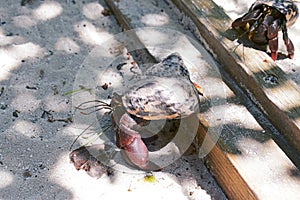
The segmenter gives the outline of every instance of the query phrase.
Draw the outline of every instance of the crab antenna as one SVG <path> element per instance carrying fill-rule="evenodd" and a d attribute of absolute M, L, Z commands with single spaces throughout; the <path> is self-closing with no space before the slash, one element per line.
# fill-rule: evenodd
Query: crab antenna
<path fill-rule="evenodd" d="M 79 112 L 84 115 L 88 115 L 95 112 L 99 111 L 103 109 L 110 109 L 108 110 L 112 111 L 112 108 L 110 107 L 105 106 L 101 107 L 97 109 L 93 110 L 89 112 Z M 94 106 L 95 109 L 96 108 L 101 105 L 97 105 L 99 106 Z M 93 107 L 89 107 L 92 108 L 93 108 Z"/>
<path fill-rule="evenodd" d="M 251 31 L 249 30 L 248 30 L 244 32 L 237 37 L 236 40 L 238 40 L 244 36 L 245 35 L 249 33 Z M 237 44 L 232 50 L 232 52 L 235 52 L 237 48 L 241 45 L 243 44 L 241 43 Z M 243 49 L 243 53 L 244 55 L 244 51 Z"/>
<path fill-rule="evenodd" d="M 71 151 L 73 147 L 73 146 L 75 143 L 79 138 L 81 136 L 91 127 L 98 121 L 96 121 L 94 122 L 82 131 L 75 139 L 71 145 L 69 149 L 69 151 Z"/>
<path fill-rule="evenodd" d="M 109 126 L 104 127 L 104 130 L 100 132 L 95 133 L 93 134 L 93 138 L 89 139 L 89 141 L 85 142 L 87 143 L 82 146 L 87 146 L 89 144 L 93 142 L 103 133 L 107 132 L 112 126 L 113 125 L 109 125 Z"/>
<path fill-rule="evenodd" d="M 103 109 L 108 109 L 112 110 L 111 106 L 105 102 L 98 100 L 94 100 L 90 101 L 84 102 L 75 107 L 75 111 L 73 112 L 75 112 L 78 110 L 76 109 L 81 110 L 87 110 L 93 108 L 101 107 L 102 108 L 95 110 L 97 111 Z M 95 103 L 93 102 L 99 103 L 98 105 L 94 105 L 86 107 L 82 107 L 85 105 L 91 103 Z M 91 111 L 90 113 L 92 113 Z"/>
<path fill-rule="evenodd" d="M 249 33 L 250 31 L 250 27 L 249 29 L 238 36 L 236 40 L 238 40 L 244 36 L 245 35 Z M 243 44 L 241 43 L 240 43 L 234 47 L 232 51 L 235 52 L 237 48 L 241 45 Z M 244 56 L 244 45 L 243 48 L 243 59 L 245 59 Z"/>
<path fill-rule="evenodd" d="M 86 104 L 95 102 L 98 103 L 102 103 L 99 105 L 110 106 L 109 104 L 103 101 L 99 100 L 90 100 L 92 101 L 87 101 L 80 104 L 76 107 L 77 109 L 84 110 L 89 108 L 91 107 L 86 108 L 81 108 L 81 106 L 84 106 Z M 90 106 L 92 107 L 94 106 Z"/>

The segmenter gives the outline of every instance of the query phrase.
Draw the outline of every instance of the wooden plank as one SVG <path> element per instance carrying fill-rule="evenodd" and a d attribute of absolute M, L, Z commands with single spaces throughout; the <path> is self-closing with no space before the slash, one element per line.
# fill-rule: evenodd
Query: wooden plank
<path fill-rule="evenodd" d="M 128 30 L 131 30 L 133 28 L 130 24 L 128 19 L 117 9 L 113 2 L 109 0 L 105 0 L 105 2 L 111 11 L 113 12 L 116 19 L 124 31 L 128 31 L 130 32 L 126 32 L 131 35 L 128 36 L 129 40 L 126 46 L 128 49 L 134 49 L 131 53 L 131 54 L 136 61 L 141 61 L 145 63 L 154 63 L 158 61 L 149 53 L 149 52 L 144 46 L 135 32 L 131 31 Z M 136 48 L 136 47 L 140 47 L 141 48 Z"/>
<path fill-rule="evenodd" d="M 219 140 L 218 144 L 214 146 L 210 152 L 206 157 L 207 165 L 212 169 L 210 169 L 213 173 L 217 180 L 220 186 L 222 187 L 229 199 L 257 199 L 257 197 L 254 190 L 253 192 L 250 187 L 238 171 L 236 167 L 230 160 L 227 153 L 220 147 L 223 146 L 227 146 L 223 144 L 221 140 Z M 205 138 L 209 146 L 214 145 L 214 141 L 212 141 L 207 133 L 208 128 L 207 123 L 203 122 L 203 119 L 201 119 L 201 124 L 198 129 L 198 135 L 197 133 L 198 139 L 200 144 L 202 144 Z"/>
<path fill-rule="evenodd" d="M 221 139 L 204 159 L 207 165 L 221 187 L 222 187 L 229 199 L 297 199 L 300 197 L 299 190 L 300 185 L 299 180 L 295 180 L 293 176 L 291 175 L 292 171 L 298 171 L 297 167 L 292 167 L 290 161 L 286 160 L 286 157 L 282 155 L 282 151 L 278 147 L 272 140 L 268 140 L 263 146 L 257 145 L 258 150 L 253 151 L 248 149 L 249 145 L 245 146 L 245 149 L 239 149 L 241 150 L 256 154 L 256 156 L 243 155 L 246 157 L 241 159 L 241 155 L 230 152 L 234 149 L 228 149 L 228 144 L 222 142 L 225 141 Z M 209 137 L 205 131 L 207 127 L 203 126 L 198 129 L 198 136 L 200 143 L 205 138 Z M 274 158 L 266 158 L 272 156 Z M 268 156 L 265 154 L 271 154 Z"/>
<path fill-rule="evenodd" d="M 211 49 L 216 58 L 223 67 L 232 77 L 236 82 L 248 95 L 286 139 L 295 150 L 300 154 L 300 93 L 299 89 L 294 82 L 287 78 L 285 74 L 266 54 L 256 50 L 241 46 L 239 47 L 232 41 L 239 36 L 236 31 L 230 29 L 232 20 L 211 0 L 200 1 L 178 0 L 173 0 L 174 4 L 192 20 L 197 27 L 202 36 Z M 265 81 L 266 77 L 270 75 L 277 79 L 275 83 Z"/>
<path fill-rule="evenodd" d="M 296 178 L 291 174 L 299 171 L 284 154 L 275 142 L 266 135 L 258 131 L 244 129 L 240 130 L 236 127 L 230 127 L 226 124 L 223 133 L 218 142 L 205 158 L 206 164 L 223 190 L 230 199 L 296 199 L 300 198 L 300 180 Z M 233 120 L 236 122 L 241 123 L 245 126 L 253 127 L 255 130 L 259 130 L 259 126 L 255 125 L 248 113 L 243 112 L 239 109 L 233 109 L 235 112 L 235 118 L 242 118 L 243 115 L 246 115 L 245 120 L 239 121 Z M 202 123 L 202 127 L 198 128 L 198 137 L 200 145 L 205 140 L 206 144 L 211 136 L 207 134 L 208 126 Z"/>

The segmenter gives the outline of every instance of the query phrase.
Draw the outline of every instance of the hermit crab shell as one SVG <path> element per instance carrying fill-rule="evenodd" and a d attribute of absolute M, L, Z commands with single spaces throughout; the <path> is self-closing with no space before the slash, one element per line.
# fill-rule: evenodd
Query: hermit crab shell
<path fill-rule="evenodd" d="M 265 5 L 271 8 L 277 9 L 277 10 L 285 16 L 286 20 L 286 25 L 289 26 L 293 25 L 296 21 L 299 15 L 299 13 L 297 5 L 291 0 L 257 0 L 257 1 L 253 3 L 250 9 L 251 10 L 253 10 L 262 5 Z"/>
<path fill-rule="evenodd" d="M 173 78 L 155 77 L 149 77 L 145 80 L 141 80 L 139 86 L 131 88 L 122 98 L 122 102 L 127 112 L 138 117 L 148 120 L 170 119 L 181 118 L 188 116 L 199 111 L 199 98 L 197 94 L 193 85 L 189 81 L 185 80 L 181 80 L 177 78 Z"/>
<path fill-rule="evenodd" d="M 139 80 L 134 83 L 134 86 L 129 89 L 122 97 L 122 103 L 127 112 L 140 118 L 147 120 L 174 119 L 183 118 L 195 113 L 199 112 L 199 96 L 193 84 L 190 79 L 188 71 L 179 54 L 173 53 L 159 63 L 154 65 L 147 70 L 144 76 L 141 76 Z"/>
<path fill-rule="evenodd" d="M 150 76 L 167 77 L 178 77 L 179 79 L 183 79 L 190 80 L 190 75 L 188 70 L 184 63 L 182 57 L 178 54 L 180 53 L 172 53 L 160 62 L 150 67 L 145 73 L 146 76 Z"/>

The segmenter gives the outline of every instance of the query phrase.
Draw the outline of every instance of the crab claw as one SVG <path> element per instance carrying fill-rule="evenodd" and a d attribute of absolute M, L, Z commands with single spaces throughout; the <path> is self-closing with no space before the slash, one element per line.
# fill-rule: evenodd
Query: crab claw
<path fill-rule="evenodd" d="M 75 166 L 76 170 L 78 170 L 82 169 L 82 167 L 89 159 L 90 158 L 90 154 L 87 149 L 83 146 L 81 146 L 81 147 L 77 149 L 72 151 L 69 155 L 70 162 L 74 164 L 74 168 Z"/>
<path fill-rule="evenodd" d="M 146 168 L 148 163 L 148 160 L 149 152 L 145 144 L 142 140 L 140 135 L 137 131 L 130 129 L 132 128 L 127 125 L 129 124 L 133 125 L 132 124 L 133 119 L 126 113 L 125 112 L 120 119 L 120 124 L 117 128 L 116 133 L 116 143 L 118 147 L 124 150 L 125 154 L 130 162 L 134 165 L 142 169 Z"/>
<path fill-rule="evenodd" d="M 77 170 L 81 170 L 81 169 L 86 171 L 88 175 L 89 175 L 92 177 L 98 178 L 102 177 L 103 174 L 107 172 L 108 169 L 99 161 L 93 156 L 92 156 L 87 148 L 83 146 L 81 146 L 81 147 L 72 151 L 69 155 L 70 160 L 74 165 Z"/>
<path fill-rule="evenodd" d="M 148 159 L 148 150 L 146 146 L 142 140 L 140 135 L 135 131 L 134 131 L 129 128 L 122 125 L 121 126 L 118 133 L 117 132 L 118 136 L 117 144 L 121 147 L 119 148 L 124 149 L 127 156 L 130 162 L 135 165 L 141 168 L 145 167 L 147 163 Z"/>

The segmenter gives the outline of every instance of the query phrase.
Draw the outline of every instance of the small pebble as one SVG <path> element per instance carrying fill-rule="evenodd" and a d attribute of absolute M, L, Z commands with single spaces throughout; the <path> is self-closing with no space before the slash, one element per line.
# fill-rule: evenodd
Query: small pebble
<path fill-rule="evenodd" d="M 101 86 L 104 90 L 106 90 L 108 89 L 108 84 L 106 83 Z"/>
<path fill-rule="evenodd" d="M 111 15 L 111 11 L 109 9 L 105 9 L 100 13 L 104 16 L 108 16 Z"/>
<path fill-rule="evenodd" d="M 32 175 L 30 171 L 29 170 L 25 170 L 23 173 L 23 177 L 26 179 L 32 177 Z"/>
<path fill-rule="evenodd" d="M 21 112 L 17 110 L 16 109 L 13 113 L 14 118 L 15 117 L 18 117 L 18 114 Z"/>

